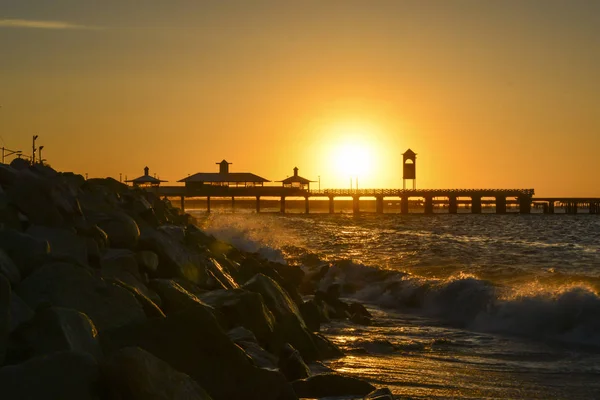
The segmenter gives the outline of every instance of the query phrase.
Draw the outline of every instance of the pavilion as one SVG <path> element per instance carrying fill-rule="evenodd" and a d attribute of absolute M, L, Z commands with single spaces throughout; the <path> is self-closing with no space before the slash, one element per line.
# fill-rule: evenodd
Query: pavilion
<path fill-rule="evenodd" d="M 146 187 L 158 187 L 161 182 L 166 182 L 168 181 L 158 179 L 149 175 L 149 168 L 146 166 L 144 169 L 144 175 L 141 176 L 132 180 L 127 180 L 124 182 L 131 182 L 134 186 L 139 187 L 137 186 Z"/>
<path fill-rule="evenodd" d="M 293 188 L 297 188 L 303 190 L 310 190 L 310 183 L 316 181 L 312 181 L 298 175 L 298 168 L 294 166 L 293 172 L 294 170 L 294 175 L 285 179 L 280 181 L 284 187 Z"/>
<path fill-rule="evenodd" d="M 177 182 L 184 182 L 187 188 L 198 188 L 207 185 L 211 186 L 240 187 L 250 187 L 263 186 L 264 183 L 270 181 L 254 174 L 246 172 L 229 172 L 229 167 L 230 163 L 223 159 L 220 163 L 215 163 L 219 165 L 219 172 L 200 172 L 182 179 Z"/>

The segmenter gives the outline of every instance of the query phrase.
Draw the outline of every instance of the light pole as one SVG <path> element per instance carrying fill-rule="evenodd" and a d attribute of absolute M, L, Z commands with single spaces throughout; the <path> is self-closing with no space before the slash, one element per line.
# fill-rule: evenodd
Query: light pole
<path fill-rule="evenodd" d="M 318 177 L 318 186 L 320 192 L 321 189 L 321 179 L 319 175 Z"/>
<path fill-rule="evenodd" d="M 44 148 L 43 144 L 42 146 L 40 146 L 38 150 L 39 150 L 39 163 L 42 164 L 43 164 L 42 151 L 43 147 Z"/>
<path fill-rule="evenodd" d="M 23 151 L 17 150 L 18 151 L 8 149 L 8 148 L 3 147 L 1 148 L 2 152 L 2 162 L 4 165 L 5 161 L 5 157 L 8 156 L 15 154 L 17 154 L 17 155 L 19 158 L 22 152 Z"/>
<path fill-rule="evenodd" d="M 34 135 L 33 137 L 32 146 L 32 165 L 35 164 L 35 153 L 36 151 L 35 142 L 38 137 L 38 135 Z"/>

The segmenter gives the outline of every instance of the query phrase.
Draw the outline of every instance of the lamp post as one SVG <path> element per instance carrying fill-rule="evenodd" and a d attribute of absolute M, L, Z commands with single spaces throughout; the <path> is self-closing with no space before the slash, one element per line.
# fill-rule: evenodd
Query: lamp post
<path fill-rule="evenodd" d="M 318 188 L 320 192 L 321 189 L 321 179 L 319 174 L 318 179 Z"/>
<path fill-rule="evenodd" d="M 21 150 L 16 150 L 18 151 L 8 149 L 8 148 L 3 147 L 1 148 L 2 152 L 2 162 L 4 165 L 5 161 L 5 157 L 10 156 L 15 154 L 19 157 L 20 157 L 22 152 Z"/>
<path fill-rule="evenodd" d="M 35 153 L 36 151 L 35 142 L 38 137 L 38 135 L 34 135 L 33 137 L 32 146 L 32 165 L 35 164 Z"/>
<path fill-rule="evenodd" d="M 42 146 L 40 146 L 38 150 L 39 152 L 39 163 L 42 164 L 43 164 L 42 151 L 43 147 L 44 148 L 43 144 Z"/>

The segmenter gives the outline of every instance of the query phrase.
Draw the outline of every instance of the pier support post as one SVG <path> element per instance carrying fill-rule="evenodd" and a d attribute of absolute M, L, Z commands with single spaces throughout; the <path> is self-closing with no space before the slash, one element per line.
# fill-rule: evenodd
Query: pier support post
<path fill-rule="evenodd" d="M 548 213 L 550 214 L 554 214 L 555 212 L 555 205 L 554 201 L 549 201 L 548 206 Z"/>
<path fill-rule="evenodd" d="M 519 213 L 524 214 L 530 214 L 531 212 L 531 197 L 529 196 L 521 196 L 518 198 L 519 206 Z"/>
<path fill-rule="evenodd" d="M 180 207 L 183 213 L 184 211 L 185 213 L 185 196 L 181 196 L 180 199 Z"/>
<path fill-rule="evenodd" d="M 309 214 L 309 197 L 307 196 L 305 196 L 305 213 L 308 214 Z"/>
<path fill-rule="evenodd" d="M 359 205 L 359 201 L 360 197 L 358 196 L 354 196 L 353 199 L 353 212 L 354 214 L 358 214 L 360 211 Z"/>
<path fill-rule="evenodd" d="M 285 196 L 281 196 L 280 201 L 280 212 L 283 214 L 285 214 L 286 211 Z"/>
<path fill-rule="evenodd" d="M 383 214 L 383 207 L 384 201 L 383 197 L 376 197 L 376 213 L 381 214 Z"/>
<path fill-rule="evenodd" d="M 233 213 L 235 210 L 235 197 L 232 196 L 231 199 L 231 207 Z"/>
<path fill-rule="evenodd" d="M 207 213 L 210 213 L 211 211 L 211 201 L 210 196 L 207 196 Z"/>
<path fill-rule="evenodd" d="M 408 204 L 409 199 L 408 196 L 402 196 L 401 199 L 400 204 L 401 202 L 401 213 L 404 214 L 408 214 L 409 212 L 409 206 L 408 208 L 409 202 Z"/>
<path fill-rule="evenodd" d="M 260 213 L 260 196 L 256 196 L 256 212 L 259 213 Z"/>
<path fill-rule="evenodd" d="M 329 213 L 332 214 L 335 212 L 334 209 L 334 197 L 329 197 Z"/>
<path fill-rule="evenodd" d="M 542 203 L 543 211 L 544 214 L 548 214 L 549 212 L 549 203 Z"/>
<path fill-rule="evenodd" d="M 495 203 L 496 209 L 496 213 L 499 214 L 505 214 L 506 212 L 506 197 L 502 196 L 496 196 L 496 205 Z"/>
<path fill-rule="evenodd" d="M 472 213 L 475 214 L 480 214 L 482 209 L 481 204 L 481 196 L 480 196 L 475 195 L 471 197 L 471 203 Z"/>
<path fill-rule="evenodd" d="M 458 209 L 458 206 L 457 199 L 455 196 L 451 196 L 447 199 L 449 199 L 449 213 L 452 214 L 456 214 Z"/>
<path fill-rule="evenodd" d="M 423 199 L 425 200 L 424 209 L 424 213 L 427 214 L 433 214 L 433 199 L 431 196 L 427 196 Z"/>

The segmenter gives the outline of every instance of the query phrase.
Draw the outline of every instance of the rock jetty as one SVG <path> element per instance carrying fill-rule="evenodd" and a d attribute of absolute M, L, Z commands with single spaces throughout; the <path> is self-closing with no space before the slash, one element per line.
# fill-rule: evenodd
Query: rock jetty
<path fill-rule="evenodd" d="M 325 370 L 319 361 L 344 356 L 339 348 L 319 333 L 320 324 L 333 318 L 344 318 L 360 324 L 371 324 L 371 315 L 362 305 L 344 303 L 335 284 L 324 291 L 315 291 L 329 267 L 325 265 L 314 274 L 305 274 L 300 268 L 268 261 L 255 254 L 243 252 L 205 233 L 195 225 L 193 218 L 148 191 L 132 188 L 111 179 L 87 179 L 72 173 L 60 173 L 47 166 L 16 162 L 11 165 L 0 164 L 0 399 L 148 399 L 281 400 L 330 396 L 349 396 L 353 398 L 393 398 L 389 393 L 360 380 Z"/>

